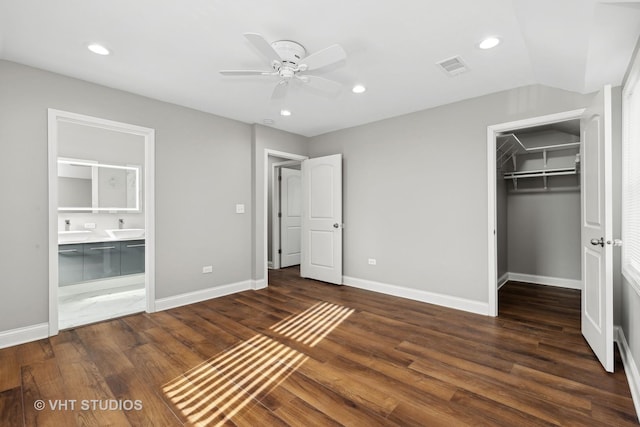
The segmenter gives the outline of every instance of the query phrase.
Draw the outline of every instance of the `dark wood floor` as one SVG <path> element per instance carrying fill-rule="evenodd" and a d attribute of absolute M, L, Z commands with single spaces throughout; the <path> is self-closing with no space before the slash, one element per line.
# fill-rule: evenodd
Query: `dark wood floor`
<path fill-rule="evenodd" d="M 136 426 L 227 425 L 250 426 L 290 425 L 297 426 L 369 426 L 548 425 L 613 426 L 638 425 L 622 365 L 617 357 L 615 374 L 605 373 L 580 335 L 580 292 L 511 282 L 500 291 L 500 317 L 490 318 L 346 287 L 339 287 L 298 278 L 296 268 L 272 272 L 269 289 L 245 292 L 163 312 L 135 315 L 61 332 L 57 337 L 0 350 L 0 425 L 5 426 Z M 43 410 L 34 408 L 43 400 Z"/>

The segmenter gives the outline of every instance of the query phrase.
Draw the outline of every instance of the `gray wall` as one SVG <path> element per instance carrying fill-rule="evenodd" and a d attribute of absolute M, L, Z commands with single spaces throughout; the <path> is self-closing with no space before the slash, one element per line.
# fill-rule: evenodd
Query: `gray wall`
<path fill-rule="evenodd" d="M 592 97 L 542 86 L 534 85 L 497 93 L 311 138 L 310 157 L 339 153 L 344 155 L 344 275 L 483 302 L 488 302 L 487 231 L 487 125 L 496 124 L 584 107 Z M 367 265 L 367 258 L 377 258 L 377 266 Z"/>
<path fill-rule="evenodd" d="M 251 248 L 252 130 L 250 125 L 5 61 L 0 61 L 0 180 L 4 183 L 0 188 L 0 222 L 3 226 L 3 241 L 12 243 L 0 246 L 0 267 L 3 296 L 0 300 L 0 331 L 48 322 L 48 242 L 47 107 L 154 128 L 156 133 L 156 297 L 160 298 L 251 279 Z M 235 203 L 247 204 L 247 214 L 235 214 Z M 202 265 L 214 265 L 213 274 L 201 275 Z"/>
<path fill-rule="evenodd" d="M 581 280 L 581 262 L 580 191 L 558 192 L 541 192 L 510 192 L 508 196 L 508 272 L 513 273 L 525 274 L 575 280 Z"/>

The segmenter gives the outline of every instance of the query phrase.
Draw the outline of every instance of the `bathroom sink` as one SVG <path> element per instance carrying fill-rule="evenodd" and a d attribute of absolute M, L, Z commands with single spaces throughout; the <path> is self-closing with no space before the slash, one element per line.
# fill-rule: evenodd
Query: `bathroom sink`
<path fill-rule="evenodd" d="M 58 231 L 58 244 L 81 242 L 86 240 L 90 237 L 91 231 L 87 230 L 75 230 L 71 231 Z"/>
<path fill-rule="evenodd" d="M 116 239 L 135 238 L 139 238 L 144 237 L 145 229 L 133 228 L 128 229 L 108 229 L 104 231 L 112 238 Z"/>

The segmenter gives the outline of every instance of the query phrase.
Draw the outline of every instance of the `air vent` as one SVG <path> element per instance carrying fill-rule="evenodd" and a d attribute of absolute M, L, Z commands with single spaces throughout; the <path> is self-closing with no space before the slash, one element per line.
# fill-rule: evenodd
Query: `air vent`
<path fill-rule="evenodd" d="M 464 72 L 468 71 L 468 68 L 460 56 L 455 56 L 450 58 L 440 61 L 436 63 L 447 75 L 451 76 L 455 76 Z"/>

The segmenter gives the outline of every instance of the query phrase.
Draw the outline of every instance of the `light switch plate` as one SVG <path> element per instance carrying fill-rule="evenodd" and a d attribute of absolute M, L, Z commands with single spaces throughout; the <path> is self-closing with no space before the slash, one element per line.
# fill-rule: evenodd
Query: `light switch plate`
<path fill-rule="evenodd" d="M 241 214 L 245 213 L 245 205 L 243 204 L 236 204 L 236 213 Z"/>

